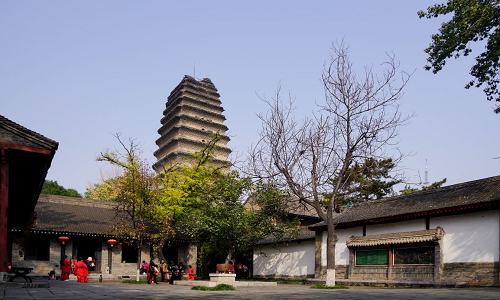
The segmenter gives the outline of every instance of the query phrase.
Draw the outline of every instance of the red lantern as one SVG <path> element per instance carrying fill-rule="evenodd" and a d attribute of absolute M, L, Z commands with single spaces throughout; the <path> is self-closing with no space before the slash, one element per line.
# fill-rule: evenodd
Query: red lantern
<path fill-rule="evenodd" d="M 58 236 L 58 240 L 61 242 L 63 243 L 61 244 L 65 244 L 65 242 L 69 240 L 69 237 L 64 236 L 60 236 L 59 238 Z"/>
<path fill-rule="evenodd" d="M 114 239 L 111 239 L 107 240 L 107 243 L 113 247 L 113 245 L 117 244 L 118 241 Z"/>

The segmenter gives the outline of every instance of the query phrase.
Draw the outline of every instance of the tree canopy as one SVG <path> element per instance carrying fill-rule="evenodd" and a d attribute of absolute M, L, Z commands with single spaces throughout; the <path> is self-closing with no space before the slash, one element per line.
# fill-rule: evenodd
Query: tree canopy
<path fill-rule="evenodd" d="M 73 197 L 82 198 L 82 197 L 78 192 L 77 190 L 71 188 L 67 189 L 57 183 L 57 181 L 45 180 L 41 191 L 42 194 L 57 195 Z"/>
<path fill-rule="evenodd" d="M 334 217 L 341 212 L 341 208 L 345 204 L 336 202 L 339 197 L 349 192 L 344 189 L 350 185 L 353 176 L 348 171 L 355 163 L 362 164 L 370 157 L 377 160 L 389 158 L 384 150 L 397 144 L 398 129 L 408 121 L 411 116 L 403 116 L 399 110 L 398 100 L 403 96 L 403 90 L 409 80 L 410 74 L 398 71 L 399 65 L 390 54 L 380 75 L 376 75 L 369 66 L 365 68 L 365 73 L 360 76 L 356 76 L 347 45 L 343 42 L 333 43 L 330 60 L 325 62 L 322 80 L 325 93 L 325 100 L 318 104 L 318 111 L 313 117 L 305 117 L 301 122 L 295 119 L 292 98 L 286 103 L 280 98 L 280 88 L 273 99 L 263 99 L 269 106 L 269 112 L 259 114 L 262 124 L 259 142 L 250 148 L 248 172 L 257 178 L 274 180 L 280 188 L 286 188 L 302 204 L 310 206 L 327 225 L 327 259 L 326 286 L 335 286 L 335 249 L 338 238 L 335 233 Z M 401 159 L 399 155 L 392 158 L 395 164 Z"/>
<path fill-rule="evenodd" d="M 367 158 L 362 162 L 355 162 L 353 166 L 348 168 L 345 173 L 347 178 L 342 189 L 337 196 L 336 202 L 341 205 L 356 202 L 382 198 L 393 193 L 393 186 L 401 182 L 403 180 L 392 178 L 391 172 L 396 166 L 392 158 L 383 159 Z M 338 179 L 337 175 L 336 177 L 329 180 L 332 184 L 336 183 Z M 327 194 L 325 198 L 328 199 L 331 195 Z"/>
<path fill-rule="evenodd" d="M 458 58 L 462 55 L 467 56 L 472 52 L 471 43 L 486 40 L 485 50 L 475 58 L 476 62 L 469 72 L 475 78 L 466 84 L 465 88 L 485 86 L 484 90 L 487 100 L 500 101 L 500 93 L 498 88 L 500 67 L 500 0 L 448 0 L 446 4 L 438 4 L 431 6 L 425 11 L 418 11 L 419 18 L 436 18 L 442 15 L 453 14 L 450 21 L 442 23 L 439 33 L 432 35 L 432 41 L 429 47 L 423 50 L 430 55 L 427 60 L 430 64 L 425 66 L 425 70 L 431 70 L 435 73 L 439 72 L 444 66 L 449 58 Z M 500 114 L 500 105 L 496 105 L 495 112 Z"/>
<path fill-rule="evenodd" d="M 446 183 L 447 179 L 445 177 L 443 180 L 436 182 L 433 183 L 427 186 L 423 186 L 420 188 L 413 188 L 409 185 L 405 185 L 405 187 L 402 191 L 401 189 L 400 192 L 402 195 L 410 194 L 411 193 L 423 191 L 432 189 L 440 187 L 445 183 Z"/>

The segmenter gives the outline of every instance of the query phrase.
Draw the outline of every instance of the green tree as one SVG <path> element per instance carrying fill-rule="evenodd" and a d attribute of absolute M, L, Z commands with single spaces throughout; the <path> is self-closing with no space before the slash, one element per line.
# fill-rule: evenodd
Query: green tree
<path fill-rule="evenodd" d="M 420 188 L 413 188 L 409 185 L 405 185 L 405 187 L 402 191 L 401 189 L 400 192 L 402 195 L 410 194 L 411 193 L 423 191 L 432 189 L 440 187 L 445 183 L 446 183 L 447 179 L 445 178 L 441 181 L 435 182 L 427 186 L 423 186 L 419 189 Z"/>
<path fill-rule="evenodd" d="M 367 158 L 362 162 L 355 162 L 353 166 L 347 169 L 345 174 L 346 178 L 342 191 L 337 194 L 337 199 L 335 200 L 340 206 L 344 204 L 383 198 L 393 192 L 393 186 L 401 182 L 399 179 L 394 179 L 391 173 L 396 165 L 392 158 L 385 159 Z M 337 183 L 338 178 L 337 176 L 332 180 L 329 181 L 333 184 Z M 325 199 L 328 199 L 332 196 L 327 193 Z"/>
<path fill-rule="evenodd" d="M 82 198 L 82 196 L 74 189 L 67 189 L 57 183 L 57 181 L 45 180 L 41 191 L 42 194 L 57 195 L 73 197 Z"/>
<path fill-rule="evenodd" d="M 498 88 L 500 67 L 500 2 L 496 0 L 448 0 L 446 4 L 438 4 L 431 6 L 425 11 L 418 11 L 419 18 L 436 18 L 442 15 L 453 14 L 450 21 L 442 23 L 439 33 L 432 35 L 432 41 L 429 47 L 423 50 L 430 55 L 427 60 L 430 64 L 425 66 L 425 70 L 432 70 L 435 74 L 442 69 L 449 58 L 458 58 L 462 55 L 467 56 L 472 52 L 471 43 L 486 40 L 485 51 L 475 58 L 476 62 L 472 67 L 470 73 L 474 78 L 464 87 L 468 89 L 473 86 L 478 87 L 485 85 L 484 91 L 488 100 L 500 101 L 500 93 Z M 494 111 L 500 114 L 500 105 L 497 105 Z"/>
<path fill-rule="evenodd" d="M 227 262 L 232 259 L 235 253 L 243 254 L 251 251 L 256 242 L 265 238 L 269 238 L 275 242 L 289 240 L 298 230 L 298 220 L 288 221 L 288 201 L 289 193 L 278 190 L 275 185 L 261 182 L 254 184 L 247 178 L 240 178 L 239 173 L 233 170 L 225 174 L 220 174 L 213 183 L 203 188 L 205 196 L 196 203 L 186 208 L 178 223 L 183 232 L 198 240 L 201 246 L 199 259 L 200 265 L 199 273 L 206 278 L 216 263 Z M 252 199 L 259 209 L 255 210 L 248 210 L 244 205 L 243 199 L 252 190 Z"/>
<path fill-rule="evenodd" d="M 109 201 L 116 201 L 113 195 L 117 182 L 119 176 L 115 176 L 105 175 L 101 174 L 101 178 L 99 182 L 91 185 L 91 184 L 88 185 L 84 194 L 85 198 L 98 200 Z"/>
<path fill-rule="evenodd" d="M 161 245 L 173 234 L 172 225 L 172 217 L 167 208 L 161 205 L 161 180 L 147 163 L 140 158 L 140 150 L 133 139 L 129 139 L 127 145 L 119 133 L 115 135 L 122 147 L 122 152 L 107 150 L 101 153 L 95 160 L 108 162 L 117 167 L 123 172 L 114 178 L 108 178 L 112 184 L 107 191 L 110 200 L 116 201 L 116 222 L 110 229 L 110 233 L 121 238 L 121 242 L 134 245 L 141 249 L 144 243 L 156 245 Z M 138 268 L 141 260 L 141 251 L 138 251 Z"/>

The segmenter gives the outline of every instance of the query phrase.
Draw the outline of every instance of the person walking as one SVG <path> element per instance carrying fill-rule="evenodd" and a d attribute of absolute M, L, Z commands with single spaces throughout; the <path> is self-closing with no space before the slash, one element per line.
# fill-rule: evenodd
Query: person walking
<path fill-rule="evenodd" d="M 87 283 L 88 281 L 88 267 L 86 263 L 84 261 L 82 257 L 80 257 L 78 262 L 75 264 L 74 273 L 77 277 L 77 281 L 83 283 Z"/>
<path fill-rule="evenodd" d="M 148 277 L 147 281 L 149 285 L 152 282 L 156 284 L 157 284 L 156 277 L 158 274 L 158 267 L 155 263 L 153 258 L 150 262 L 149 265 Z"/>
<path fill-rule="evenodd" d="M 61 275 L 60 280 L 63 281 L 69 281 L 69 275 L 71 271 L 71 264 L 67 258 L 67 255 L 64 255 L 64 256 L 60 263 L 61 263 Z"/>

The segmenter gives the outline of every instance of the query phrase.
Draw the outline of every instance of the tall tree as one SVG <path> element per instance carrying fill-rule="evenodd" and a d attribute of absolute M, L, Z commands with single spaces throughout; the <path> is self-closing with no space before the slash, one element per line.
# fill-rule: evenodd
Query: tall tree
<path fill-rule="evenodd" d="M 57 181 L 45 180 L 41 191 L 42 194 L 57 195 L 73 197 L 82 198 L 82 196 L 74 189 L 67 189 L 57 183 Z"/>
<path fill-rule="evenodd" d="M 117 150 L 113 151 L 109 150 L 100 153 L 96 160 L 108 162 L 122 170 L 121 174 L 109 181 L 114 184 L 109 186 L 108 194 L 110 199 L 117 202 L 116 211 L 116 222 L 109 232 L 121 238 L 122 242 L 137 246 L 138 250 L 138 268 L 141 261 L 141 250 L 144 243 L 161 244 L 172 234 L 172 217 L 168 208 L 161 205 L 160 201 L 160 189 L 162 181 L 145 161 L 140 158 L 140 150 L 136 142 L 132 138 L 127 142 L 123 140 L 120 134 L 114 135 L 122 147 L 122 151 Z"/>
<path fill-rule="evenodd" d="M 464 87 L 468 89 L 473 86 L 478 87 L 485 85 L 484 91 L 488 100 L 500 101 L 500 92 L 498 88 L 500 67 L 500 0 L 448 0 L 446 4 L 438 4 L 431 6 L 425 11 L 418 11 L 419 18 L 436 18 L 442 15 L 453 14 L 451 20 L 442 23 L 439 33 L 432 35 L 432 41 L 429 47 L 423 50 L 430 55 L 427 60 L 431 65 L 424 66 L 426 70 L 432 70 L 435 74 L 442 69 L 449 58 L 458 58 L 462 55 L 467 56 L 472 52 L 471 43 L 486 40 L 485 51 L 475 58 L 476 62 L 471 68 L 470 73 L 474 78 Z M 500 105 L 496 105 L 495 113 L 500 113 Z"/>
<path fill-rule="evenodd" d="M 327 225 L 327 263 L 326 286 L 335 286 L 335 250 L 337 238 L 335 231 L 334 217 L 343 211 L 345 205 L 334 202 L 344 191 L 350 179 L 348 169 L 357 162 L 361 164 L 368 158 L 380 159 L 389 157 L 384 150 L 395 144 L 394 139 L 398 134 L 398 128 L 406 123 L 410 117 L 403 117 L 399 111 L 398 101 L 403 95 L 403 89 L 411 76 L 405 72 L 398 73 L 398 65 L 394 60 L 394 56 L 389 55 L 384 73 L 377 76 L 367 66 L 361 79 L 357 78 L 350 60 L 348 48 L 343 41 L 332 45 L 331 60 L 325 63 L 322 79 L 325 92 L 325 102 L 318 106 L 320 112 L 312 118 L 306 118 L 303 122 L 296 121 L 293 115 L 293 100 L 285 104 L 281 99 L 278 90 L 275 98 L 271 100 L 263 99 L 269 106 L 268 114 L 259 114 L 262 124 L 259 142 L 250 149 L 249 160 L 249 172 L 260 178 L 271 178 L 282 187 L 286 187 L 301 203 L 313 207 Z M 393 157 L 394 164 L 400 160 L 401 156 Z"/>

